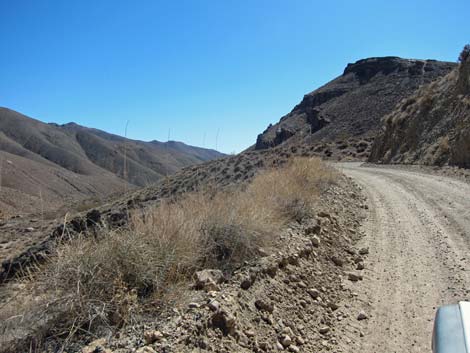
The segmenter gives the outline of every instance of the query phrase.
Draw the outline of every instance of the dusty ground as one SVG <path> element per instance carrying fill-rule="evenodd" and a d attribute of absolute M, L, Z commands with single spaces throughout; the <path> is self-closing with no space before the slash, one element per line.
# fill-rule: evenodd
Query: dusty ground
<path fill-rule="evenodd" d="M 107 337 L 106 348 L 113 352 L 169 352 L 178 351 L 257 352 L 283 350 L 297 352 L 362 352 L 366 353 L 413 352 L 430 352 L 431 337 L 434 314 L 437 306 L 470 299 L 470 185 L 456 178 L 432 174 L 421 168 L 360 166 L 360 163 L 344 163 L 337 166 L 360 186 L 362 191 L 349 183 L 341 183 L 340 187 L 330 190 L 319 207 L 331 216 L 320 213 L 312 222 L 322 224 L 315 232 L 321 241 L 319 247 L 313 247 L 313 253 L 281 267 L 284 260 L 295 259 L 298 254 L 303 254 L 312 238 L 311 224 L 304 224 L 292 227 L 282 235 L 278 253 L 243 268 L 215 294 L 193 291 L 171 312 L 168 319 L 152 319 L 128 332 L 121 332 L 119 337 Z M 212 320 L 219 311 L 234 316 L 234 333 L 224 334 Z M 154 329 L 160 330 L 165 337 L 161 340 L 146 345 L 143 339 L 143 332 Z M 274 304 L 272 312 L 260 309 L 254 304 L 259 300 Z M 248 289 L 240 289 L 241 283 L 255 273 L 257 278 Z M 280 343 L 287 334 L 293 342 L 285 347 Z M 362 281 L 349 279 L 351 273 L 365 277 Z M 312 297 L 309 291 L 313 288 L 318 290 L 320 299 Z M 219 303 L 222 311 L 213 309 L 210 304 L 214 300 Z M 363 207 L 367 216 L 358 229 Z M 273 265 L 279 268 L 273 276 L 267 274 Z M 369 254 L 360 254 L 359 249 L 369 249 Z M 361 270 L 358 263 L 364 263 L 365 269 Z M 362 312 L 365 320 L 357 320 Z"/>
<path fill-rule="evenodd" d="M 385 168 L 361 167 L 357 164 L 342 164 L 344 172 L 362 186 L 368 198 L 369 216 L 362 228 L 366 235 L 361 241 L 362 245 L 370 248 L 364 281 L 354 284 L 357 298 L 353 306 L 363 307 L 367 303 L 369 316 L 363 339 L 352 344 L 350 352 L 430 352 L 432 328 L 436 306 L 470 299 L 470 185 L 454 179 L 412 171 Z M 355 322 L 346 322 L 345 326 L 354 327 Z"/>

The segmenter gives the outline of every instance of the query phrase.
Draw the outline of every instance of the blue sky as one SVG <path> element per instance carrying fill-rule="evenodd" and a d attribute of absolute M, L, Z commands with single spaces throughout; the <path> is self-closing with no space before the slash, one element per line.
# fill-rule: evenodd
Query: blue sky
<path fill-rule="evenodd" d="M 128 137 L 143 140 L 166 140 L 171 128 L 170 138 L 191 144 L 214 148 L 219 130 L 218 147 L 223 153 L 238 152 L 255 142 L 257 134 L 291 110 L 304 95 L 342 73 L 346 64 L 365 57 L 392 55 L 406 57 L 455 61 L 461 48 L 470 40 L 469 20 L 470 4 L 468 0 L 428 1 L 357 1 L 257 0 L 129 1 L 109 0 L 51 1 L 0 0 L 0 104 L 44 121 L 62 123 L 71 121 L 122 135 L 129 120 Z"/>

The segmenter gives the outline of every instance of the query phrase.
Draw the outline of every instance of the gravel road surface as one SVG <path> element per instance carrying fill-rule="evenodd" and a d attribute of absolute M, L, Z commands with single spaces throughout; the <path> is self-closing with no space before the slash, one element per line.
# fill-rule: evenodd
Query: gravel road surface
<path fill-rule="evenodd" d="M 358 164 L 342 164 L 341 169 L 361 186 L 368 197 L 369 215 L 362 229 L 366 235 L 360 245 L 370 247 L 370 253 L 367 260 L 364 280 L 355 288 L 367 307 L 369 318 L 365 320 L 364 335 L 355 351 L 371 353 L 412 352 L 430 352 L 433 321 L 437 306 L 470 299 L 470 185 L 450 178 L 403 170 L 371 167 L 362 167 Z"/>

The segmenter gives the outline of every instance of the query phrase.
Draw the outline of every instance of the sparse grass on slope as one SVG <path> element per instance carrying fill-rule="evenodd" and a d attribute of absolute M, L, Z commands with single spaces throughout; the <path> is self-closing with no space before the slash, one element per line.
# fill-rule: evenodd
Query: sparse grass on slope
<path fill-rule="evenodd" d="M 221 269 L 227 274 L 244 263 L 257 257 L 261 248 L 269 251 L 282 227 L 290 221 L 299 221 L 311 214 L 315 201 L 322 191 L 335 181 L 335 172 L 318 159 L 297 158 L 281 168 L 268 170 L 260 174 L 243 190 L 224 192 L 209 190 L 188 194 L 177 199 L 164 201 L 157 207 L 134 213 L 131 217 L 131 224 L 127 229 L 116 231 L 105 231 L 97 237 L 81 236 L 58 245 L 55 252 L 41 269 L 32 275 L 32 280 L 26 284 L 35 295 L 21 303 L 16 302 L 13 307 L 21 307 L 26 313 L 4 308 L 0 315 L 5 336 L 21 327 L 42 327 L 42 331 L 32 333 L 36 340 L 52 334 L 67 337 L 83 330 L 92 331 L 104 326 L 120 326 L 130 323 L 150 303 L 161 300 L 172 286 L 189 280 L 195 271 L 205 268 Z"/>

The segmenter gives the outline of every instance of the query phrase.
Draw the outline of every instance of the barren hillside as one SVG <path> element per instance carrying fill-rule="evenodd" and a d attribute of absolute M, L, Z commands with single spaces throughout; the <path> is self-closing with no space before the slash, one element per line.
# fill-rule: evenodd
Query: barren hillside
<path fill-rule="evenodd" d="M 164 176 L 172 174 L 183 167 L 223 156 L 216 151 L 198 148 L 171 141 L 167 143 L 135 141 L 94 129 L 87 128 L 73 123 L 62 125 L 44 123 L 8 109 L 0 108 L 0 172 L 1 178 L 0 205 L 3 212 L 18 213 L 38 212 L 41 208 L 46 210 L 88 198 L 100 199 L 114 193 L 138 186 L 149 185 L 159 180 Z"/>
<path fill-rule="evenodd" d="M 470 47 L 462 52 L 460 65 L 444 77 L 422 88 L 413 95 L 403 100 L 389 115 L 384 118 L 384 126 L 373 147 L 369 162 L 439 165 L 452 165 L 466 168 L 470 168 Z"/>
<path fill-rule="evenodd" d="M 380 129 L 381 118 L 392 110 L 398 102 L 412 93 L 421 85 L 428 83 L 448 73 L 457 64 L 432 60 L 424 60 L 404 59 L 396 57 L 379 57 L 360 60 L 352 64 L 348 64 L 342 75 L 316 90 L 304 96 L 303 100 L 288 114 L 277 123 L 269 126 L 263 133 L 258 136 L 254 149 L 265 149 L 282 144 L 301 143 L 307 142 L 318 146 L 319 150 L 325 157 L 340 156 L 363 160 L 368 156 L 370 143 Z"/>

